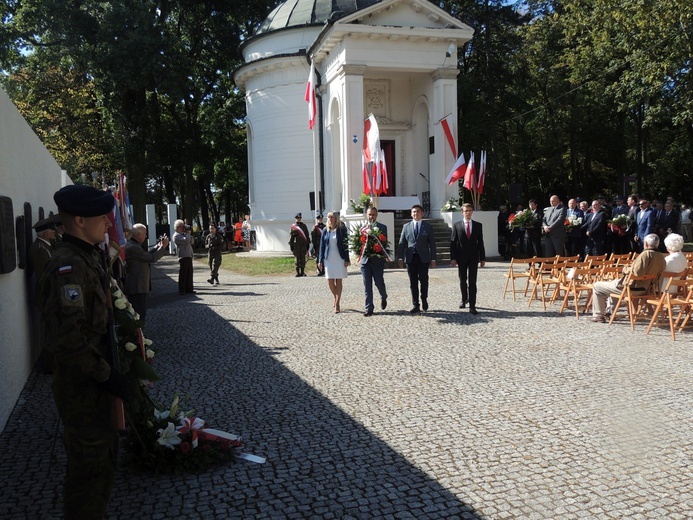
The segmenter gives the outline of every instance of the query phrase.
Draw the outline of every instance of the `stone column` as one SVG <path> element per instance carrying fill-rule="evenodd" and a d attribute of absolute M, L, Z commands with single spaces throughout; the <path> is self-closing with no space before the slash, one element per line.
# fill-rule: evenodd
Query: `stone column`
<path fill-rule="evenodd" d="M 347 213 L 351 211 L 348 201 L 359 197 L 363 190 L 361 171 L 361 151 L 363 143 L 364 113 L 363 101 L 364 97 L 363 76 L 366 69 L 366 65 L 351 65 L 343 64 L 339 75 L 343 77 L 343 84 L 344 114 L 342 120 L 342 138 L 345 143 L 344 154 L 346 171 L 342 175 L 343 182 L 342 195 L 347 208 Z M 349 138 L 357 134 L 359 141 L 355 145 Z"/>
<path fill-rule="evenodd" d="M 441 207 L 451 197 L 457 198 L 457 182 L 448 187 L 444 182 L 434 182 L 433 179 L 444 179 L 454 164 L 457 158 L 453 157 L 448 144 L 444 136 L 442 128 L 438 122 L 447 115 L 451 114 L 452 130 L 454 138 L 458 139 L 457 116 L 457 77 L 460 71 L 456 68 L 438 68 L 431 74 L 433 89 L 432 112 L 431 116 L 435 146 L 435 153 L 430 156 L 431 188 L 431 215 L 439 216 Z M 461 150 L 457 150 L 458 156 Z"/>

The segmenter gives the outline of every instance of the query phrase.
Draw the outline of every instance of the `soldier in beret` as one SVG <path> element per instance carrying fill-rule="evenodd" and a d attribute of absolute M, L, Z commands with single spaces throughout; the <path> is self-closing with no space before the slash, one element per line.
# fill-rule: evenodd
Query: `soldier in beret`
<path fill-rule="evenodd" d="M 54 248 L 53 243 L 56 233 L 53 218 L 51 217 L 38 221 L 33 227 L 37 234 L 37 238 L 30 246 L 27 259 L 30 273 L 35 272 L 37 281 L 42 275 L 46 265 L 50 259 Z"/>
<path fill-rule="evenodd" d="M 45 346 L 54 356 L 53 394 L 59 414 L 64 424 L 64 444 L 67 455 L 67 469 L 63 487 L 65 519 L 100 520 L 105 517 L 115 478 L 118 444 L 112 397 L 117 396 L 127 399 L 127 383 L 124 376 L 109 366 L 106 338 L 109 324 L 105 288 L 109 282 L 108 274 L 102 266 L 100 244 L 110 226 L 108 215 L 116 202 L 112 195 L 89 186 L 71 184 L 53 194 L 65 229 L 63 239 L 47 264 L 38 287 L 38 302 L 45 321 Z"/>

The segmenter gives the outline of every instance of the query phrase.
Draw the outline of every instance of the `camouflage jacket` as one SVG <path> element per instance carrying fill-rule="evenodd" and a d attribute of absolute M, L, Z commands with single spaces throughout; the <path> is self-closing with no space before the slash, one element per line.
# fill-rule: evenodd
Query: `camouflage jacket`
<path fill-rule="evenodd" d="M 47 265 L 38 287 L 38 304 L 43 314 L 45 325 L 45 348 L 54 354 L 57 368 L 56 377 L 68 378 L 74 383 L 84 381 L 103 382 L 110 376 L 110 366 L 107 360 L 107 346 L 105 341 L 108 325 L 108 313 L 103 285 L 108 276 L 101 265 L 99 252 L 95 247 L 66 234 Z"/>

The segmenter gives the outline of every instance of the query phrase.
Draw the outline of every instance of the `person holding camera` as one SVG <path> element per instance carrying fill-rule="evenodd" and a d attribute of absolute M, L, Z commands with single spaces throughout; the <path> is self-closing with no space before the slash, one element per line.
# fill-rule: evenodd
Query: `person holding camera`
<path fill-rule="evenodd" d="M 166 234 L 162 236 L 155 249 L 150 252 L 146 250 L 144 245 L 147 238 L 147 226 L 137 222 L 133 227 L 131 236 L 125 246 L 126 274 L 124 286 L 124 291 L 134 309 L 140 316 L 143 326 L 146 316 L 148 294 L 151 290 L 151 264 L 157 262 L 167 251 L 169 240 Z"/>
<path fill-rule="evenodd" d="M 190 293 L 195 293 L 193 285 L 193 255 L 191 227 L 186 225 L 184 221 L 179 219 L 174 222 L 175 232 L 173 236 L 173 240 L 176 247 L 179 264 L 179 276 L 178 281 L 179 295 L 184 295 Z"/>

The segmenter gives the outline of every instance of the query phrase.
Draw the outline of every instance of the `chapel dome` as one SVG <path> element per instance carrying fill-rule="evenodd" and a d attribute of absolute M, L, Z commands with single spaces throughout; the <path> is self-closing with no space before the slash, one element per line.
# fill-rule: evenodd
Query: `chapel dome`
<path fill-rule="evenodd" d="M 322 25 L 328 21 L 334 21 L 378 3 L 383 0 L 286 0 L 274 9 L 263 22 L 255 33 L 256 36 L 291 27 Z"/>

